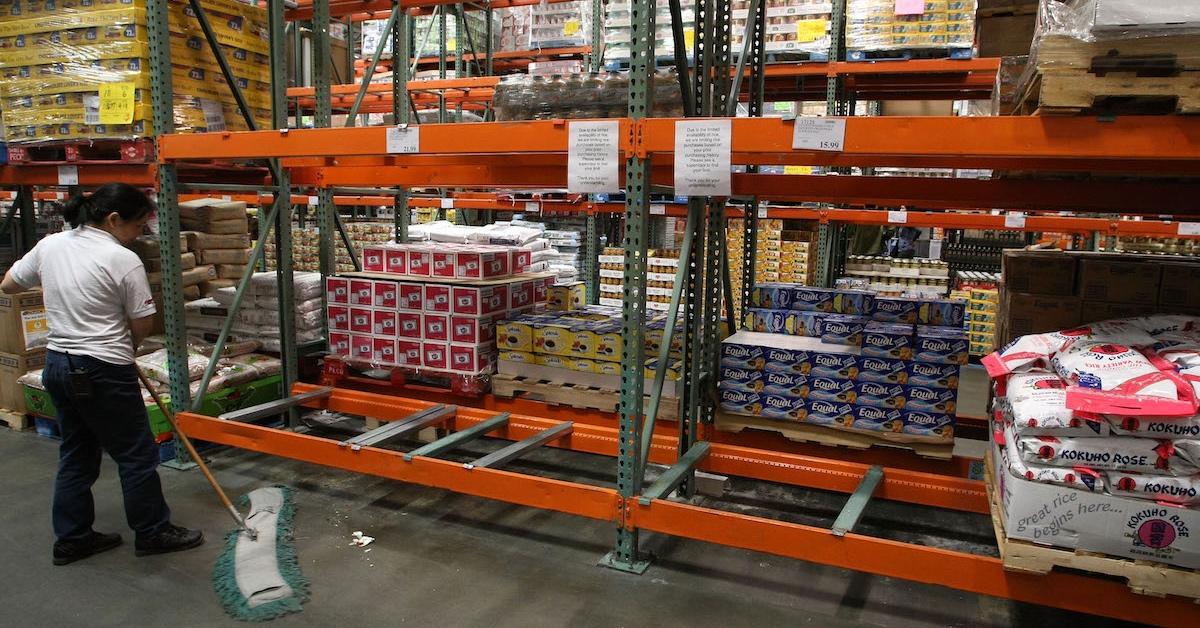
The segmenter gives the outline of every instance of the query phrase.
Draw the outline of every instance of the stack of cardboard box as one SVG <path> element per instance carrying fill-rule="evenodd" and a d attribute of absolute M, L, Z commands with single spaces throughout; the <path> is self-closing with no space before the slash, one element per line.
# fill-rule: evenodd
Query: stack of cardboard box
<path fill-rule="evenodd" d="M 26 411 L 22 388 L 15 380 L 28 371 L 43 368 L 45 361 L 45 350 L 49 332 L 41 290 L 32 290 L 12 295 L 0 295 L 0 409 L 12 414 L 4 418 L 17 421 L 15 426 L 10 421 L 10 426 L 19 429 L 25 427 L 23 416 Z"/>
<path fill-rule="evenodd" d="M 251 256 L 248 220 L 245 203 L 203 199 L 181 203 L 179 207 L 180 219 L 190 251 L 194 251 L 197 265 L 211 267 L 211 272 L 201 281 L 199 289 L 202 296 L 209 296 L 219 288 L 234 286 L 244 273 Z"/>
<path fill-rule="evenodd" d="M 1191 258 L 1107 253 L 1044 251 L 1007 251 L 1003 258 L 1003 277 L 999 323 L 996 329 L 998 347 L 1022 335 L 1067 329 L 1091 322 L 1160 313 L 1200 314 L 1200 261 Z"/>

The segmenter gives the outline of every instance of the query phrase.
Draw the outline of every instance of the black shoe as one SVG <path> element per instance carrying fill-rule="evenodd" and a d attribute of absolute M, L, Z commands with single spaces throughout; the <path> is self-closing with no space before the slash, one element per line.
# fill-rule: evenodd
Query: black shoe
<path fill-rule="evenodd" d="M 53 564 L 57 566 L 66 565 L 93 555 L 110 550 L 117 547 L 123 542 L 120 534 L 104 534 L 93 531 L 90 535 L 84 539 L 76 541 L 59 541 L 54 544 L 53 551 Z"/>
<path fill-rule="evenodd" d="M 169 523 L 163 531 L 149 538 L 138 538 L 135 542 L 135 556 L 144 556 L 182 551 L 194 548 L 202 544 L 204 540 L 203 533 L 197 530 L 192 530 Z"/>

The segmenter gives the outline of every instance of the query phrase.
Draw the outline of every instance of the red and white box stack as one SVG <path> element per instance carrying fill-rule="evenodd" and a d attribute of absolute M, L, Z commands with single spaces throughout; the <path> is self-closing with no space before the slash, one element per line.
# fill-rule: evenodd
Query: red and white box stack
<path fill-rule="evenodd" d="M 386 244 L 367 246 L 362 250 L 363 270 L 370 272 L 382 272 L 398 275 L 484 280 L 501 278 L 527 273 L 532 261 L 532 254 L 529 250 L 512 246 L 485 245 L 409 243 L 405 244 Z"/>
<path fill-rule="evenodd" d="M 369 258 L 387 269 L 404 268 L 406 273 L 384 272 L 397 277 L 327 277 L 329 341 L 331 353 L 377 366 L 401 366 L 470 375 L 491 373 L 496 359 L 495 324 L 504 317 L 529 311 L 544 301 L 553 277 L 525 274 L 507 275 L 515 262 L 519 268 L 528 266 L 528 256 L 514 258 L 501 247 L 461 247 L 450 252 L 455 256 L 450 266 L 440 246 L 421 249 L 419 244 L 401 247 L 381 247 Z M 460 277 L 458 271 L 484 274 L 482 279 Z M 427 276 L 407 273 L 415 268 L 431 274 Z M 471 251 L 466 248 L 503 250 Z M 454 276 L 447 275 L 447 268 L 454 269 Z M 499 271 L 500 278 L 486 276 Z"/>

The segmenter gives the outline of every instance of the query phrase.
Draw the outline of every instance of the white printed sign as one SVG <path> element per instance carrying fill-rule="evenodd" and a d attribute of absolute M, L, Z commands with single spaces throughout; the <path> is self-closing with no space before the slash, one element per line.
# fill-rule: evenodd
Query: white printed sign
<path fill-rule="evenodd" d="M 85 124 L 90 125 L 100 125 L 99 104 L 99 96 L 98 95 L 85 95 L 83 99 L 85 115 Z"/>
<path fill-rule="evenodd" d="M 593 122 L 570 122 L 569 127 L 568 180 L 567 187 L 569 193 L 614 193 L 620 191 L 619 174 L 619 121 L 613 120 Z"/>
<path fill-rule="evenodd" d="M 1011 229 L 1024 229 L 1026 225 L 1026 217 L 1023 213 L 1017 212 L 1010 212 L 1005 215 L 1005 227 Z"/>
<path fill-rule="evenodd" d="M 1181 222 L 1178 226 L 1178 235 L 1185 236 L 1200 236 L 1200 222 Z"/>
<path fill-rule="evenodd" d="M 663 204 L 650 204 L 650 215 L 666 215 L 666 206 Z"/>
<path fill-rule="evenodd" d="M 540 203 L 535 201 L 529 201 L 525 203 L 525 211 L 528 212 L 536 213 L 541 212 Z"/>
<path fill-rule="evenodd" d="M 888 222 L 894 224 L 906 224 L 908 220 L 907 213 L 906 211 L 888 211 L 887 216 Z"/>
<path fill-rule="evenodd" d="M 207 99 L 199 99 L 199 103 L 205 120 L 205 126 L 209 132 L 222 132 L 227 130 L 223 107 L 221 102 Z"/>
<path fill-rule="evenodd" d="M 75 185 L 79 185 L 79 180 L 78 167 L 73 165 L 61 165 L 57 167 L 58 180 L 58 184 L 71 186 Z"/>
<path fill-rule="evenodd" d="M 389 127 L 386 131 L 386 152 L 390 154 L 410 154 L 420 152 L 420 127 Z"/>
<path fill-rule="evenodd" d="M 452 209 L 456 206 L 453 198 L 441 198 L 440 201 L 440 207 L 443 209 Z"/>
<path fill-rule="evenodd" d="M 846 119 L 840 118 L 799 117 L 795 119 L 793 131 L 792 148 L 800 150 L 839 151 L 844 150 L 844 144 L 846 128 Z"/>
<path fill-rule="evenodd" d="M 674 174 L 676 194 L 692 196 L 729 196 L 731 192 L 731 120 L 678 121 L 675 125 L 675 151 Z"/>

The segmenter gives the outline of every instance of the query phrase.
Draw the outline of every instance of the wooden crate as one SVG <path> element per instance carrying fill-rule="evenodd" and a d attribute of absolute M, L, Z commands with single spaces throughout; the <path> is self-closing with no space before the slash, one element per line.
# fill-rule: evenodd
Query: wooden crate
<path fill-rule="evenodd" d="M 990 451 L 985 464 L 985 482 L 992 519 L 1004 568 L 1010 571 L 1043 576 L 1056 568 L 1089 572 L 1124 579 L 1133 593 L 1159 597 L 1175 595 L 1200 601 L 1200 571 L 1148 561 L 1137 560 L 1082 550 L 1075 550 L 1045 546 L 1022 540 L 1007 538 L 996 488 Z"/>
<path fill-rule="evenodd" d="M 12 410 L 0 408 L 0 422 L 4 423 L 11 429 L 15 431 L 22 431 L 30 428 L 32 422 L 28 414 L 21 412 L 17 412 Z"/>
<path fill-rule="evenodd" d="M 525 376 L 517 376 L 497 373 L 492 379 L 492 391 L 496 396 L 510 398 L 520 396 L 529 399 L 555 405 L 612 412 L 617 412 L 620 391 L 590 385 L 556 382 Z M 661 398 L 658 419 L 677 420 L 679 416 L 679 399 L 665 396 Z M 649 404 L 648 398 L 644 407 L 648 408 Z"/>
<path fill-rule="evenodd" d="M 718 411 L 715 421 L 716 430 L 739 433 L 747 429 L 751 429 L 776 432 L 792 441 L 809 443 L 860 450 L 865 450 L 874 447 L 887 447 L 908 450 L 922 457 L 941 460 L 947 460 L 953 457 L 953 444 L 909 443 L 890 441 L 864 433 L 844 431 L 827 427 L 761 417 L 738 415 Z"/>

